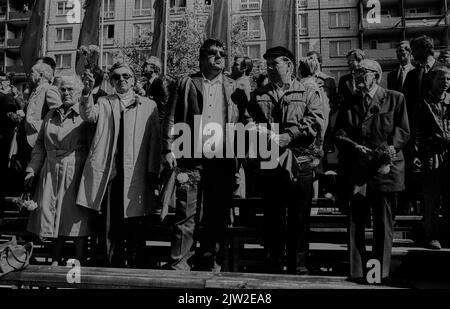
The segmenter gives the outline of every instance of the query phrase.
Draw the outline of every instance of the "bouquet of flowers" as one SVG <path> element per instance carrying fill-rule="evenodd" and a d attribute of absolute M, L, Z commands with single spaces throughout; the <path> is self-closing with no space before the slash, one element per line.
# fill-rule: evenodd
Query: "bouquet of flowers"
<path fill-rule="evenodd" d="M 200 176 L 199 174 L 194 172 L 194 171 L 183 169 L 183 170 L 177 167 L 176 169 L 175 167 L 176 183 L 178 185 L 190 185 L 197 184 L 200 180 Z"/>
<path fill-rule="evenodd" d="M 378 174 L 384 175 L 388 174 L 395 158 L 395 152 L 391 151 L 389 147 L 385 145 L 380 145 L 382 146 L 379 146 L 370 153 L 369 156 L 371 160 L 371 164 Z"/>
<path fill-rule="evenodd" d="M 98 65 L 100 50 L 99 46 L 95 45 L 90 45 L 88 46 L 82 45 L 77 51 L 78 54 L 84 57 L 86 63 L 86 67 L 91 69 Z"/>
<path fill-rule="evenodd" d="M 32 193 L 23 193 L 20 197 L 14 200 L 14 203 L 18 206 L 21 211 L 24 209 L 25 209 L 31 212 L 32 211 L 34 211 L 38 206 L 36 202 L 32 199 L 31 194 Z"/>

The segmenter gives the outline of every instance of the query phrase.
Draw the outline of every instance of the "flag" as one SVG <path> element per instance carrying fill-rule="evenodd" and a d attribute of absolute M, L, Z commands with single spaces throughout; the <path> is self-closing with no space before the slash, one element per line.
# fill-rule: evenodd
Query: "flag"
<path fill-rule="evenodd" d="M 99 39 L 100 19 L 101 7 L 102 1 L 98 0 L 86 0 L 84 7 L 85 13 L 80 32 L 78 43 L 78 50 L 83 46 L 87 47 L 91 45 L 99 46 Z M 82 75 L 88 62 L 88 57 L 78 52 L 77 51 L 76 62 L 76 72 L 78 75 Z"/>
<path fill-rule="evenodd" d="M 206 37 L 209 38 L 219 39 L 226 44 L 228 43 L 228 36 L 230 33 L 231 29 L 228 29 L 229 25 L 229 21 L 228 0 L 213 0 L 212 3 L 211 11 L 205 26 Z"/>
<path fill-rule="evenodd" d="M 153 8 L 155 9 L 154 25 L 152 43 L 151 55 L 157 57 L 163 62 L 165 49 L 165 42 L 167 27 L 166 16 L 167 4 L 167 0 L 155 0 Z"/>
<path fill-rule="evenodd" d="M 294 52 L 295 48 L 295 14 L 296 10 L 295 8 L 296 0 L 262 0 L 262 16 L 266 33 L 267 49 L 277 46 L 282 46 Z"/>
<path fill-rule="evenodd" d="M 24 69 L 26 73 L 30 73 L 35 59 L 41 55 L 42 51 L 42 41 L 44 33 L 45 13 L 45 0 L 36 0 L 33 8 L 31 17 L 29 22 L 26 28 L 22 41 L 20 50 L 23 63 Z"/>

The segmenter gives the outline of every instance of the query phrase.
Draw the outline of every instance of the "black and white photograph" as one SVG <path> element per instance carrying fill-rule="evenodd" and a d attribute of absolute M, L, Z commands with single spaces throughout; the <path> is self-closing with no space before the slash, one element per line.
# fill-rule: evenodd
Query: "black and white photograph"
<path fill-rule="evenodd" d="M 0 0 L 0 293 L 15 290 L 39 292 L 77 290 L 158 290 L 149 294 L 169 305 L 234 308 L 239 305 L 270 307 L 314 290 L 315 300 L 334 290 L 359 291 L 369 295 L 389 290 L 450 290 L 450 0 Z"/>

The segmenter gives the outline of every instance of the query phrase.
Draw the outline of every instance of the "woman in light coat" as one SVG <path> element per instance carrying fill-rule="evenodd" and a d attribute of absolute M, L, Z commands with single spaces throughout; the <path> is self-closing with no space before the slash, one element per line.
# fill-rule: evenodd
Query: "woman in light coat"
<path fill-rule="evenodd" d="M 110 81 L 115 90 L 116 94 L 100 98 L 96 105 L 90 89 L 84 89 L 80 110 L 81 115 L 87 122 L 96 123 L 96 130 L 91 148 L 83 174 L 77 200 L 78 205 L 101 212 L 106 211 L 108 220 L 106 224 L 108 240 L 107 249 L 109 263 L 115 266 L 136 266 L 136 261 L 140 234 L 139 227 L 144 216 L 151 214 L 156 204 L 154 196 L 160 164 L 160 132 L 158 110 L 155 102 L 147 98 L 137 95 L 133 89 L 135 83 L 134 72 L 128 65 L 121 63 L 115 63 L 110 70 Z M 107 209 L 101 209 L 103 197 L 107 199 Z M 125 257 L 125 248 L 127 253 Z"/>
<path fill-rule="evenodd" d="M 25 182 L 28 187 L 34 182 L 35 177 L 39 179 L 35 194 L 35 200 L 39 207 L 31 213 L 28 221 L 27 230 L 43 238 L 50 238 L 54 239 L 52 255 L 52 265 L 57 265 L 60 261 L 62 250 L 66 237 L 74 237 L 77 261 L 83 262 L 83 253 L 86 239 L 92 232 L 92 221 L 96 213 L 91 210 L 76 205 L 76 199 L 82 171 L 88 153 L 90 141 L 90 124 L 81 120 L 79 108 L 79 101 L 83 87 L 81 80 L 75 76 L 62 76 L 59 90 L 63 104 L 59 107 L 51 110 L 45 117 L 34 148 L 32 154 L 32 158 L 26 170 Z"/>

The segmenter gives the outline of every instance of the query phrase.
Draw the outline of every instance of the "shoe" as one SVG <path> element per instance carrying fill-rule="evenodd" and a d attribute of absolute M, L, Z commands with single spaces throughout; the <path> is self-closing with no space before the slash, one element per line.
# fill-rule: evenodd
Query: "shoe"
<path fill-rule="evenodd" d="M 432 240 L 430 241 L 426 244 L 426 248 L 434 250 L 440 250 L 442 248 L 440 242 L 437 240 Z"/>

